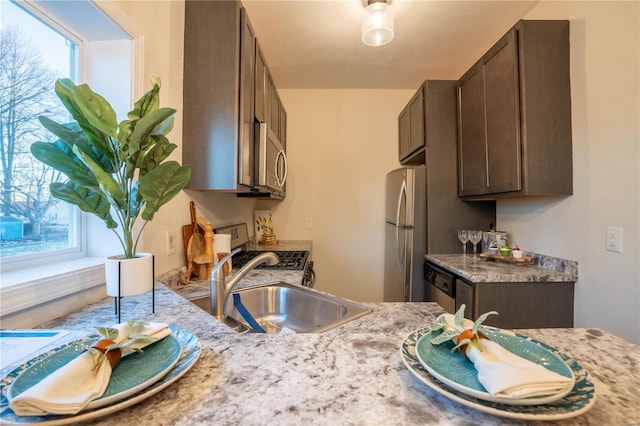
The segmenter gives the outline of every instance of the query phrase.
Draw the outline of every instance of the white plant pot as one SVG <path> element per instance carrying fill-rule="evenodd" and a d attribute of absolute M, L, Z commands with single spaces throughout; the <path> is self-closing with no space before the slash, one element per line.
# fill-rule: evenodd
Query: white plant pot
<path fill-rule="evenodd" d="M 110 256 L 106 259 L 105 266 L 107 295 L 113 297 L 121 297 L 135 295 L 152 290 L 154 281 L 153 260 L 152 254 L 148 253 L 137 253 L 135 259 L 125 259 L 123 255 Z M 120 282 L 120 291 L 119 288 L 119 280 Z"/>

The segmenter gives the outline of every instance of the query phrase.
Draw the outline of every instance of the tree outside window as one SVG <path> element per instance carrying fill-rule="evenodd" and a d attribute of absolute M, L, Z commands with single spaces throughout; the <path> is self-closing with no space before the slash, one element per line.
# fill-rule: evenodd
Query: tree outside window
<path fill-rule="evenodd" d="M 72 77 L 72 68 L 75 44 L 27 12 L 10 2 L 0 2 L 1 25 L 0 42 L 0 187 L 2 191 L 0 198 L 0 257 L 4 260 L 14 256 L 65 249 L 76 243 L 70 236 L 75 235 L 68 205 L 52 197 L 49 192 L 49 183 L 67 178 L 32 158 L 29 145 L 38 140 L 51 141 L 52 135 L 39 123 L 38 116 L 45 115 L 59 121 L 69 121 L 68 115 L 55 95 L 54 86 L 56 79 L 63 77 Z"/>

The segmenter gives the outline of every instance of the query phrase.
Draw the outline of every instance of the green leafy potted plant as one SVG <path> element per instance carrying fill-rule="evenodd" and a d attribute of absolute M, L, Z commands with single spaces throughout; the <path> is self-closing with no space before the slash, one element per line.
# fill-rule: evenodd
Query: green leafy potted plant
<path fill-rule="evenodd" d="M 58 123 L 44 116 L 39 117 L 42 125 L 60 139 L 54 142 L 36 142 L 31 145 L 31 152 L 35 158 L 67 176 L 68 181 L 52 183 L 50 189 L 52 195 L 102 219 L 108 228 L 116 233 L 124 251 L 122 255 L 109 257 L 121 262 L 146 257 L 136 253 L 137 244 L 145 226 L 159 209 L 178 194 L 189 182 L 191 175 L 190 166 L 181 166 L 177 161 L 165 161 L 177 146 L 169 141 L 166 136 L 173 126 L 175 109 L 159 107 L 160 79 L 152 78 L 153 87 L 137 101 L 125 120 L 118 123 L 115 112 L 109 103 L 86 84 L 76 85 L 69 79 L 59 79 L 55 85 L 55 92 L 75 121 L 68 123 Z M 134 226 L 139 216 L 144 222 L 136 233 Z M 117 295 L 135 294 L 142 291 L 137 290 L 121 292 L 119 288 Z M 107 262 L 107 292 L 111 295 L 109 280 L 109 262 Z M 153 270 L 151 274 L 150 290 L 153 279 Z"/>

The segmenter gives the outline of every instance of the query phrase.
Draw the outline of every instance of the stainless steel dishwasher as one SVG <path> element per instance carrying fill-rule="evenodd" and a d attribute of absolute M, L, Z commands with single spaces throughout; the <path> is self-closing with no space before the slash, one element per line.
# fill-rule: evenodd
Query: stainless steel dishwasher
<path fill-rule="evenodd" d="M 455 276 L 430 263 L 425 260 L 424 265 L 424 280 L 426 293 L 428 301 L 436 302 L 449 313 L 455 313 L 456 307 L 456 280 Z"/>

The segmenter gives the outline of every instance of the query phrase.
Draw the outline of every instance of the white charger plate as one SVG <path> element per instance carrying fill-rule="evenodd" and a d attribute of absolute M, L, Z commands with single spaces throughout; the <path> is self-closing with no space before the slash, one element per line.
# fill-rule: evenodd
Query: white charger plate
<path fill-rule="evenodd" d="M 450 399 L 468 407 L 493 415 L 508 418 L 524 420 L 562 420 L 578 416 L 589 410 L 596 401 L 596 390 L 595 385 L 590 379 L 588 372 L 581 367 L 576 361 L 541 342 L 523 336 L 519 336 L 544 347 L 562 359 L 571 369 L 575 377 L 575 384 L 572 390 L 567 396 L 552 403 L 537 405 L 510 405 L 487 401 L 475 398 L 445 385 L 430 374 L 421 364 L 416 353 L 416 345 L 420 338 L 429 332 L 430 328 L 426 327 L 417 330 L 407 336 L 401 344 L 401 356 L 404 363 L 410 372 L 423 383 L 436 392 Z"/>
<path fill-rule="evenodd" d="M 176 327 L 170 326 L 173 336 L 181 346 L 182 352 L 173 368 L 168 373 L 146 388 L 131 396 L 107 406 L 83 411 L 75 415 L 22 416 L 16 415 L 9 407 L 9 401 L 7 397 L 7 393 L 10 386 L 23 371 L 27 370 L 30 366 L 63 349 L 68 345 L 50 351 L 32 359 L 14 370 L 0 380 L 0 424 L 22 425 L 31 424 L 36 424 L 52 426 L 65 425 L 98 418 L 124 409 L 148 398 L 164 389 L 184 375 L 195 363 L 198 359 L 201 351 L 199 340 L 194 334 Z M 88 342 L 92 338 L 87 338 Z"/>
<path fill-rule="evenodd" d="M 416 345 L 416 354 L 423 367 L 437 379 L 443 383 L 461 392 L 479 399 L 505 404 L 520 405 L 537 405 L 550 403 L 562 398 L 571 392 L 575 382 L 575 377 L 570 367 L 560 358 L 542 346 L 511 333 L 505 333 L 492 329 L 484 328 L 483 332 L 488 338 L 516 355 L 542 366 L 549 370 L 571 379 L 570 383 L 562 389 L 554 394 L 550 395 L 517 399 L 504 397 L 494 396 L 487 392 L 478 379 L 477 371 L 472 363 L 459 351 L 450 352 L 454 345 L 451 341 L 437 345 L 431 344 L 431 340 L 438 335 L 441 331 L 429 332 L 420 338 Z"/>

